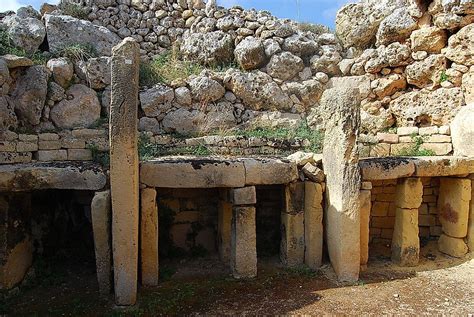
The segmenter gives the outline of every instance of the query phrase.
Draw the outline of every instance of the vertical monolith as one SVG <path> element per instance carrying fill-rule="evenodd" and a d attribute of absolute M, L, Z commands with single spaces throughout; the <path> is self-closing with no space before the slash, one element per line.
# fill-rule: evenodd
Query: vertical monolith
<path fill-rule="evenodd" d="M 159 237 L 158 216 L 158 209 L 156 199 L 157 194 L 155 188 L 145 188 L 141 190 L 141 205 L 140 228 L 140 249 L 141 277 L 142 285 L 147 286 L 157 286 L 159 277 L 159 266 L 158 241 Z"/>
<path fill-rule="evenodd" d="M 359 159 L 357 145 L 360 122 L 360 112 L 359 108 L 360 100 L 358 88 L 343 87 L 325 90 L 321 100 L 321 105 L 324 112 L 325 138 L 324 136 L 323 164 L 326 175 L 326 202 L 325 215 L 327 232 L 326 232 L 329 256 L 332 265 L 340 281 L 358 281 L 360 266 L 360 209 L 359 205 L 360 173 L 358 163 Z"/>
<path fill-rule="evenodd" d="M 110 176 L 112 211 L 112 230 L 115 297 L 117 305 L 132 305 L 136 303 L 137 281 L 139 209 L 139 162 L 137 146 L 138 134 L 137 126 L 139 71 L 139 45 L 133 38 L 125 38 L 120 44 L 113 48 L 112 53 L 110 123 Z"/>

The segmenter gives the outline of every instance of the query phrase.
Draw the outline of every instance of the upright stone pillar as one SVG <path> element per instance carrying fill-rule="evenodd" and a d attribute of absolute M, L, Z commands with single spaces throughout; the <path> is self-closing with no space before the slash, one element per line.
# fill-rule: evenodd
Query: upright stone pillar
<path fill-rule="evenodd" d="M 470 210 L 468 223 L 467 244 L 469 251 L 469 252 L 474 253 L 474 174 L 470 174 L 471 184 L 471 193 Z"/>
<path fill-rule="evenodd" d="M 157 286 L 159 277 L 159 261 L 158 246 L 159 238 L 158 215 L 158 209 L 156 199 L 156 190 L 153 188 L 145 188 L 141 190 L 141 205 L 140 228 L 140 246 L 141 268 L 141 278 L 143 286 Z"/>
<path fill-rule="evenodd" d="M 321 103 L 325 117 L 325 131 L 323 155 L 323 164 L 326 177 L 326 203 L 325 210 L 326 234 L 330 261 L 340 281 L 357 281 L 359 277 L 360 263 L 360 220 L 359 193 L 361 180 L 358 163 L 359 159 L 357 147 L 357 141 L 360 123 L 360 98 L 358 89 L 342 87 L 326 90 L 322 96 Z"/>
<path fill-rule="evenodd" d="M 297 182 L 286 185 L 284 191 L 284 204 L 281 215 L 281 230 L 280 257 L 284 266 L 289 267 L 296 267 L 302 265 L 304 262 L 305 250 L 305 228 L 304 223 L 305 217 L 304 213 L 305 207 L 305 182 Z"/>
<path fill-rule="evenodd" d="M 32 264 L 33 254 L 33 246 L 29 226 L 31 212 L 31 201 L 30 194 L 16 193 L 5 195 L 0 195 L 0 290 L 6 290 L 11 289 L 21 282 Z"/>
<path fill-rule="evenodd" d="M 361 268 L 365 269 L 367 266 L 369 255 L 369 236 L 370 238 L 369 231 L 370 218 L 371 204 L 371 190 L 360 190 L 360 194 L 359 198 L 360 204 L 360 262 Z"/>
<path fill-rule="evenodd" d="M 112 267 L 111 258 L 111 214 L 110 191 L 104 191 L 102 192 L 96 192 L 91 203 L 91 214 L 94 240 L 96 263 L 97 276 L 99 287 L 99 293 L 102 295 L 108 295 L 111 290 L 111 265 Z"/>
<path fill-rule="evenodd" d="M 114 273 L 115 297 L 117 305 L 132 305 L 136 303 L 137 281 L 138 249 L 139 205 L 139 162 L 137 144 L 138 136 L 137 125 L 139 65 L 140 60 L 138 43 L 131 38 L 126 38 L 112 50 L 112 67 L 110 119 L 110 176 L 112 207 L 112 230 Z"/>
<path fill-rule="evenodd" d="M 443 233 L 440 237 L 438 242 L 439 250 L 444 253 L 456 257 L 463 257 L 468 251 L 468 246 L 464 240 L 468 235 L 469 219 L 472 191 L 470 179 L 456 178 L 441 178 L 440 182 L 438 202 L 438 210 L 439 220 L 442 226 Z"/>
<path fill-rule="evenodd" d="M 395 199 L 396 211 L 396 215 L 393 235 L 392 240 L 392 260 L 402 266 L 417 266 L 419 259 L 420 244 L 419 239 L 418 214 L 418 208 L 421 206 L 423 193 L 423 186 L 420 178 L 407 178 L 399 180 L 396 189 Z"/>
<path fill-rule="evenodd" d="M 305 188 L 304 199 L 304 239 L 305 247 L 304 262 L 310 269 L 317 269 L 321 266 L 323 247 L 323 208 L 322 204 L 323 196 L 323 192 L 321 184 L 307 181 L 304 184 Z"/>
<path fill-rule="evenodd" d="M 220 193 L 220 196 L 218 208 L 218 246 L 219 254 L 221 261 L 227 264 L 230 264 L 231 254 L 231 244 L 232 210 L 232 204 L 228 200 L 228 190 L 222 189 Z"/>
<path fill-rule="evenodd" d="M 234 278 L 242 279 L 245 278 L 254 278 L 257 274 L 257 262 L 256 239 L 256 211 L 255 207 L 256 199 L 255 187 L 251 186 L 237 189 L 230 190 L 230 201 L 234 203 L 232 208 L 231 247 L 231 268 Z"/>

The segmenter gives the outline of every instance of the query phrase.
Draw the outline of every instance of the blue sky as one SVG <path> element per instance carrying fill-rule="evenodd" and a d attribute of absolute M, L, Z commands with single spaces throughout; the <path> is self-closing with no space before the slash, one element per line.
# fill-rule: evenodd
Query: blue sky
<path fill-rule="evenodd" d="M 235 5 L 239 5 L 245 8 L 255 8 L 261 10 L 267 10 L 271 12 L 276 16 L 283 18 L 289 18 L 305 22 L 320 23 L 334 28 L 334 21 L 337 10 L 346 3 L 356 1 L 354 0 L 217 0 L 219 4 L 228 7 Z M 59 0 L 0 0 L 0 11 L 14 10 L 23 5 L 31 5 L 38 9 L 42 2 L 56 3 Z"/>

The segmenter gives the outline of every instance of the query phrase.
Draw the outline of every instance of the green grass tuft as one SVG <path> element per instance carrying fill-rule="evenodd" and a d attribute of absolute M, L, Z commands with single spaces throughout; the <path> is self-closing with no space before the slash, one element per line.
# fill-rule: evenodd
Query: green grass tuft
<path fill-rule="evenodd" d="M 433 151 L 428 149 L 424 149 L 420 147 L 423 145 L 424 141 L 423 137 L 412 135 L 411 137 L 413 141 L 413 144 L 401 149 L 397 154 L 396 152 L 396 156 L 433 156 L 437 154 Z"/>
<path fill-rule="evenodd" d="M 320 35 L 326 33 L 332 33 L 331 29 L 327 26 L 321 24 L 317 24 L 311 23 L 303 22 L 298 24 L 298 27 L 301 31 L 306 32 L 311 32 L 317 35 Z"/>
<path fill-rule="evenodd" d="M 22 48 L 15 46 L 10 36 L 6 30 L 0 30 L 0 56 L 9 54 L 28 58 L 32 60 L 34 64 L 41 65 L 46 63 L 48 59 L 40 52 L 28 53 Z"/>
<path fill-rule="evenodd" d="M 65 57 L 69 58 L 73 62 L 81 61 L 85 61 L 91 58 L 97 57 L 98 55 L 97 51 L 92 45 L 88 44 L 81 44 L 77 44 L 69 45 L 63 47 L 56 53 L 56 57 Z"/>
<path fill-rule="evenodd" d="M 64 2 L 59 5 L 59 7 L 64 15 L 68 15 L 78 19 L 85 20 L 89 19 L 88 18 L 88 10 L 84 7 L 78 4 L 68 2 Z"/>

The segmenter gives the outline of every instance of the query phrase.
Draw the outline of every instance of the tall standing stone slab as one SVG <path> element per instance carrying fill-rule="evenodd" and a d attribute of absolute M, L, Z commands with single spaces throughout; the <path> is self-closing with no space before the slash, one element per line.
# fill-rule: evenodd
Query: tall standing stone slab
<path fill-rule="evenodd" d="M 111 290 L 111 274 L 112 270 L 111 251 L 111 212 L 110 191 L 105 191 L 101 192 L 96 192 L 91 203 L 91 214 L 95 249 L 97 277 L 99 286 L 99 291 L 101 295 L 108 295 Z"/>
<path fill-rule="evenodd" d="M 325 91 L 321 100 L 321 105 L 324 111 L 325 132 L 323 156 L 323 164 L 326 175 L 326 206 L 325 210 L 326 234 L 330 260 L 339 280 L 344 281 L 357 281 L 359 277 L 360 265 L 360 219 L 359 194 L 361 179 L 358 162 L 359 158 L 357 148 L 357 142 L 360 124 L 360 113 L 359 109 L 360 99 L 359 89 L 342 88 L 333 88 Z"/>
<path fill-rule="evenodd" d="M 321 266 L 323 249 L 323 208 L 322 204 L 323 198 L 323 192 L 321 184 L 307 181 L 305 184 L 305 191 L 304 198 L 305 196 L 304 217 L 304 235 L 305 249 L 304 262 L 310 269 L 317 269 Z"/>
<path fill-rule="evenodd" d="M 287 267 L 295 267 L 304 264 L 305 248 L 305 228 L 304 223 L 305 217 L 304 213 L 305 209 L 305 182 L 297 182 L 286 185 L 284 189 L 284 204 L 281 215 L 281 231 L 280 256 L 282 263 Z"/>
<path fill-rule="evenodd" d="M 228 190 L 222 189 L 220 194 L 220 198 L 218 206 L 218 245 L 219 255 L 222 262 L 229 264 L 231 257 L 231 238 L 232 216 L 232 204 L 226 200 L 228 194 Z"/>
<path fill-rule="evenodd" d="M 438 202 L 438 209 L 439 219 L 444 233 L 454 238 L 465 238 L 467 234 L 469 213 L 471 196 L 471 179 L 453 178 L 441 178 L 440 182 Z"/>
<path fill-rule="evenodd" d="M 471 177 L 471 196 L 470 209 L 468 225 L 467 243 L 468 249 L 469 247 L 469 252 L 474 252 L 474 174 L 471 174 L 470 179 Z"/>
<path fill-rule="evenodd" d="M 255 207 L 243 206 L 233 206 L 232 224 L 231 251 L 231 268 L 233 276 L 239 279 L 252 278 L 257 275 L 257 262 L 256 239 L 256 211 Z"/>
<path fill-rule="evenodd" d="M 369 237 L 370 239 L 369 230 L 370 221 L 371 203 L 371 190 L 360 190 L 360 194 L 359 198 L 360 204 L 360 264 L 363 269 L 367 266 L 369 255 Z"/>
<path fill-rule="evenodd" d="M 137 146 L 138 135 L 137 124 L 138 103 L 139 53 L 139 44 L 131 38 L 126 38 L 112 50 L 112 66 L 110 118 L 110 176 L 112 207 L 112 228 L 115 298 L 118 305 L 132 305 L 136 303 L 137 281 L 139 208 L 139 162 Z"/>
<path fill-rule="evenodd" d="M 142 285 L 149 286 L 157 286 L 159 277 L 159 265 L 158 242 L 159 235 L 158 220 L 158 209 L 156 199 L 156 190 L 153 188 L 145 188 L 141 190 L 141 205 L 140 228 L 140 251 L 141 275 Z"/>

